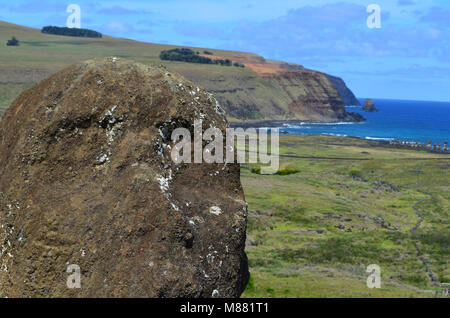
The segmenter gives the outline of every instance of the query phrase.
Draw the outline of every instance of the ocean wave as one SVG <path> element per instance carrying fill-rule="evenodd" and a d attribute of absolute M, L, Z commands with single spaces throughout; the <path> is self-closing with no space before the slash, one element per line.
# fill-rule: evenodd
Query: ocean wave
<path fill-rule="evenodd" d="M 372 140 L 387 141 L 394 140 L 394 138 L 379 137 L 375 137 L 365 136 L 367 137 L 363 137 L 368 140 Z"/>
<path fill-rule="evenodd" d="M 285 123 L 281 128 L 300 129 L 307 129 L 312 127 L 308 127 L 308 125 L 320 125 L 329 126 L 342 125 L 346 125 L 363 124 L 363 122 L 346 122 L 326 123 L 321 123 L 308 122 L 304 122 L 294 125 Z"/>
<path fill-rule="evenodd" d="M 341 134 L 327 133 L 321 133 L 321 135 L 333 136 L 340 137 L 347 137 L 349 136 L 345 134 Z"/>
<path fill-rule="evenodd" d="M 337 122 L 335 123 L 309 123 L 307 124 L 314 125 L 352 125 L 363 124 L 366 122 Z"/>
<path fill-rule="evenodd" d="M 306 129 L 311 129 L 314 127 L 304 126 L 292 126 L 290 127 L 280 127 L 280 129 L 303 129 L 301 130 Z"/>

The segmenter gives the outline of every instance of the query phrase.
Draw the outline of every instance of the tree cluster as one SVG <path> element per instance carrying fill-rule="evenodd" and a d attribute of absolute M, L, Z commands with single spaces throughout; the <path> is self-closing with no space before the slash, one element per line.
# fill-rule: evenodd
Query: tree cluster
<path fill-rule="evenodd" d="M 232 66 L 233 64 L 230 59 L 213 59 L 199 55 L 199 52 L 194 52 L 193 50 L 186 48 L 177 48 L 169 50 L 165 50 L 160 53 L 160 60 L 180 61 L 194 63 L 209 64 L 213 64 L 227 66 Z M 244 67 L 244 64 L 236 63 L 233 65 L 237 66 Z M 206 51 L 203 52 L 207 55 Z"/>
<path fill-rule="evenodd" d="M 49 34 L 67 36 L 85 37 L 96 38 L 101 38 L 102 34 L 96 31 L 91 30 L 87 29 L 75 28 L 61 27 L 51 26 L 47 26 L 42 28 L 41 32 L 45 34 Z"/>
<path fill-rule="evenodd" d="M 181 61 L 193 63 L 209 64 L 213 64 L 213 61 L 209 58 L 208 58 L 201 56 L 195 52 L 190 49 L 186 48 L 175 48 L 177 49 L 166 50 L 161 52 L 160 55 L 160 60 Z"/>

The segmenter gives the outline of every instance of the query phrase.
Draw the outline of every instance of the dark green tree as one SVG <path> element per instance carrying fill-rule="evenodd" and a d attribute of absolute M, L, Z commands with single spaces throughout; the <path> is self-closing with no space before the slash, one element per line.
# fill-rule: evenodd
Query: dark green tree
<path fill-rule="evenodd" d="M 75 28 L 61 27 L 51 26 L 47 26 L 42 28 L 41 32 L 45 34 L 49 34 L 67 36 L 85 37 L 96 38 L 101 38 L 102 34 L 98 32 L 91 30 L 87 29 Z"/>

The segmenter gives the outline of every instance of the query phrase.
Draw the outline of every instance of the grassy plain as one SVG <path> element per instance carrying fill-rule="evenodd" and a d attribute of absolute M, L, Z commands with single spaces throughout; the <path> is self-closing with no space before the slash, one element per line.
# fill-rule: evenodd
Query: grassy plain
<path fill-rule="evenodd" d="M 430 269 L 441 283 L 450 283 L 450 156 L 419 151 L 387 148 L 380 142 L 349 138 L 322 136 L 301 136 L 287 135 L 280 137 L 281 168 L 297 169 L 299 173 L 284 176 L 255 174 L 250 171 L 259 165 L 242 166 L 241 177 L 249 207 L 247 250 L 252 278 L 243 297 L 433 297 L 442 294 L 442 289 L 430 279 L 425 266 L 419 258 L 414 243 L 418 245 Z M 381 289 L 369 289 L 366 285 L 367 276 L 366 267 L 372 263 L 381 266 Z M 412 205 L 418 202 L 417 207 L 423 215 L 423 221 L 415 233 L 410 233 L 420 219 Z"/>

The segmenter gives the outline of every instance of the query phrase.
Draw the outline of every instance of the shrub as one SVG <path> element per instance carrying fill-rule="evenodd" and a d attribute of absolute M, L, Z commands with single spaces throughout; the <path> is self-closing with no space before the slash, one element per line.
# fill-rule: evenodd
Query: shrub
<path fill-rule="evenodd" d="M 353 169 L 349 171 L 349 174 L 352 178 L 357 179 L 362 179 L 362 174 L 360 170 Z"/>
<path fill-rule="evenodd" d="M 281 169 L 276 172 L 277 175 L 283 175 L 281 176 L 287 175 L 299 173 L 301 171 L 291 168 L 287 169 Z"/>
<path fill-rule="evenodd" d="M 17 38 L 13 36 L 10 40 L 7 41 L 7 46 L 19 46 L 19 40 Z"/>
<path fill-rule="evenodd" d="M 282 176 L 299 173 L 301 171 L 291 168 L 287 169 L 281 169 L 279 170 L 274 174 Z M 259 167 L 257 168 L 253 168 L 251 169 L 251 173 L 257 174 L 261 174 L 261 168 Z"/>
<path fill-rule="evenodd" d="M 222 60 L 224 59 L 216 59 L 218 60 L 213 60 L 214 65 L 215 64 L 219 64 L 223 66 L 230 66 L 232 65 L 232 61 L 228 59 Z"/>
<path fill-rule="evenodd" d="M 207 55 L 213 55 L 213 53 L 205 50 L 203 53 Z"/>
<path fill-rule="evenodd" d="M 253 168 L 251 169 L 251 173 L 257 174 L 261 174 L 261 168 L 259 167 L 257 168 Z"/>

